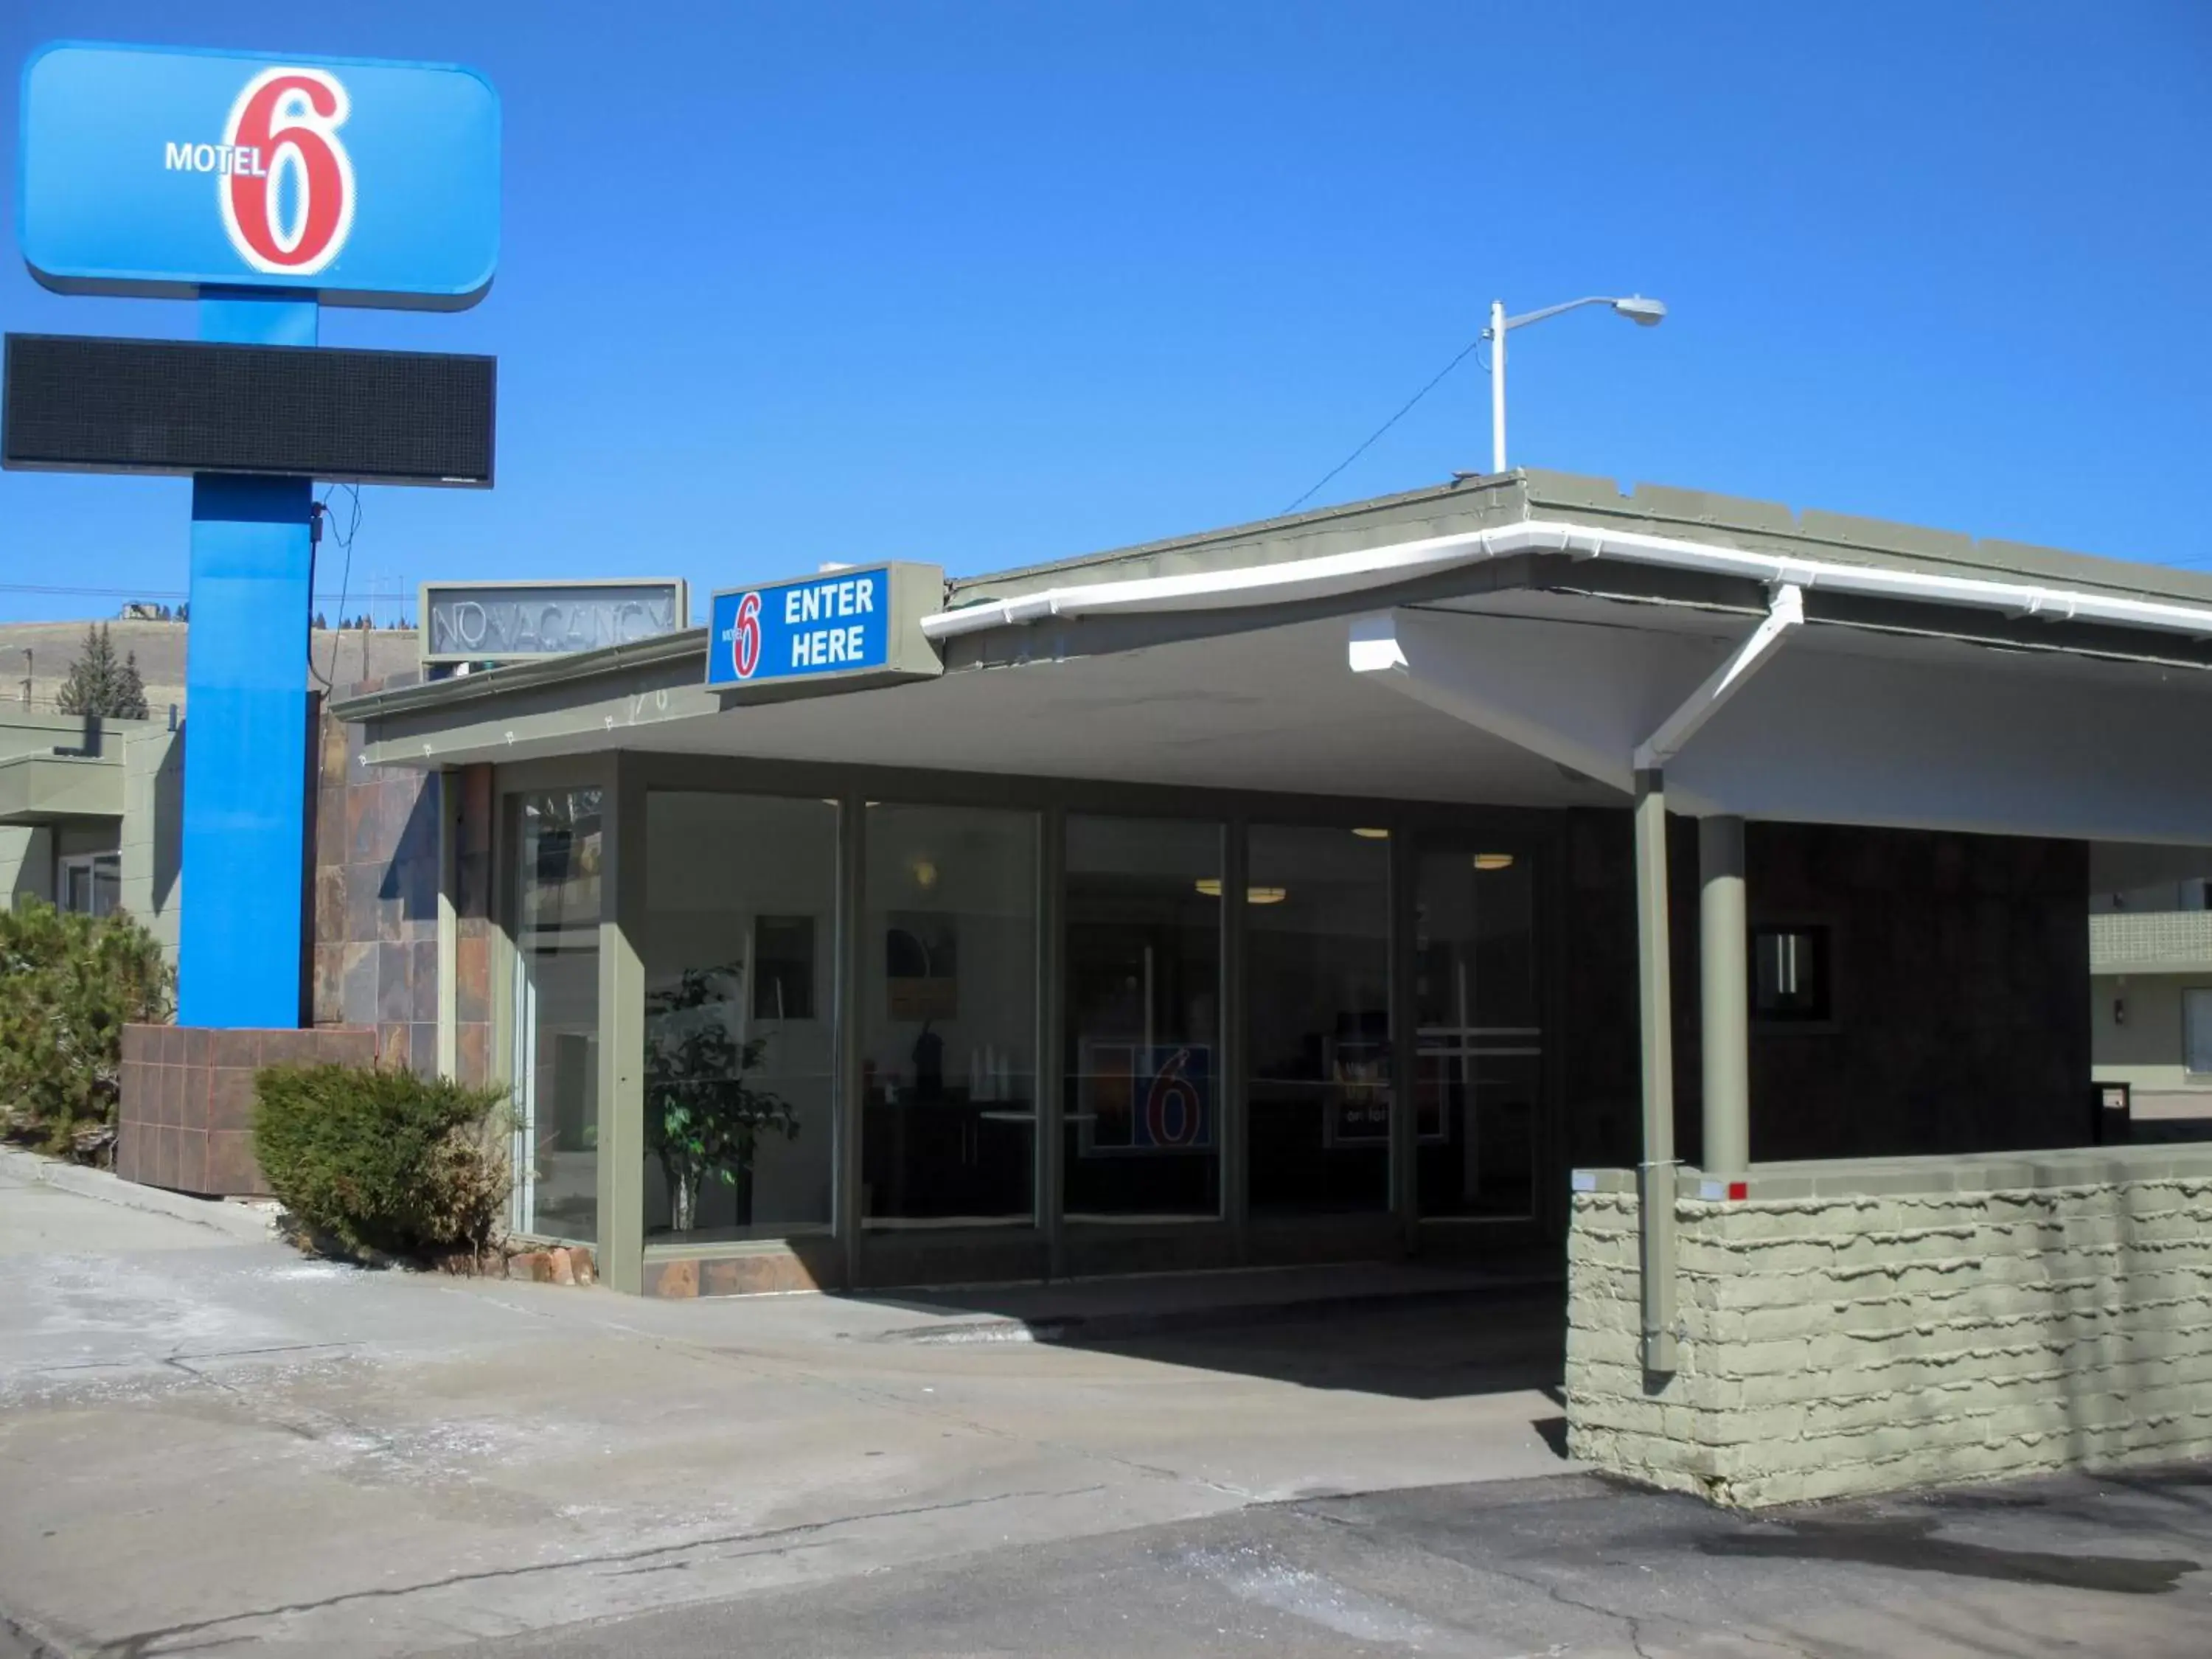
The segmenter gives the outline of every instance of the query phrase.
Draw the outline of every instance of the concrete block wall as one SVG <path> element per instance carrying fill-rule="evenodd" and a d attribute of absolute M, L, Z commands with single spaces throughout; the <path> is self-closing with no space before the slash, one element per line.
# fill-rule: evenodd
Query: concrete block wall
<path fill-rule="evenodd" d="M 2030 1473 L 2212 1455 L 2212 1146 L 2059 1152 L 2026 1158 L 1754 1165 L 1745 1201 L 1713 1201 L 1692 1170 L 1677 1185 L 1679 1370 L 1670 1378 L 1647 1380 L 1639 1359 L 1638 1208 L 1632 1173 L 1605 1170 L 1579 1176 L 1571 1216 L 1566 1400 L 1571 1453 L 1597 1468 L 1747 1508 Z"/>

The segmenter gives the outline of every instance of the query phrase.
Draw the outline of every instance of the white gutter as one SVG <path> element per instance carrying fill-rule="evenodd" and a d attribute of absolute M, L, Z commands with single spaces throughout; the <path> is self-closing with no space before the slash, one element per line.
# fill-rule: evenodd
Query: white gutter
<path fill-rule="evenodd" d="M 925 636 L 935 641 L 1058 617 L 1216 610 L 1359 592 L 1429 572 L 1527 553 L 1555 553 L 1747 578 L 1759 582 L 1995 611 L 2008 616 L 2093 623 L 2212 640 L 2212 607 L 2111 597 L 2081 590 L 1795 558 L 1665 538 L 1541 520 L 1334 555 L 1224 571 L 1066 586 L 1008 599 L 986 601 L 929 615 L 920 623 Z"/>

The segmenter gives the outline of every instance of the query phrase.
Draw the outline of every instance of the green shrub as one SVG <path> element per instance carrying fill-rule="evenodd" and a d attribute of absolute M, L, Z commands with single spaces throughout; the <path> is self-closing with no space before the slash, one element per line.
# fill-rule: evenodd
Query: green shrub
<path fill-rule="evenodd" d="M 506 1094 L 499 1089 L 471 1089 L 395 1070 L 362 1070 L 328 1066 L 264 1068 L 258 1076 L 253 1146 L 269 1187 L 303 1226 L 353 1252 L 421 1256 L 462 1249 L 481 1255 L 497 1231 L 509 1188 L 502 1137 Z"/>
<path fill-rule="evenodd" d="M 169 1018 L 171 974 L 156 940 L 125 912 L 95 919 L 34 900 L 0 912 L 0 1121 L 12 1138 L 30 1139 L 54 1152 L 87 1152 L 105 1142 L 113 1125 L 119 1091 L 121 1032 L 125 1023 L 161 1023 Z"/>

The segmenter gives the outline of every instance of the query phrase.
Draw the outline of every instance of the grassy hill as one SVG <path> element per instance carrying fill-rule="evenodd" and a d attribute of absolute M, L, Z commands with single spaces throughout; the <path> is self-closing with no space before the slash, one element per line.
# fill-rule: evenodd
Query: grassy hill
<path fill-rule="evenodd" d="M 50 711 L 82 647 L 88 623 L 77 622 L 0 623 L 0 702 L 21 705 L 27 673 L 32 708 Z M 184 712 L 187 623 L 112 620 L 106 623 L 116 653 L 134 653 L 153 717 L 161 719 L 173 702 Z M 315 672 L 343 687 L 368 675 L 385 676 L 417 667 L 416 631 L 408 629 L 314 631 L 309 648 Z M 301 684 L 320 687 L 304 658 L 301 664 Z"/>

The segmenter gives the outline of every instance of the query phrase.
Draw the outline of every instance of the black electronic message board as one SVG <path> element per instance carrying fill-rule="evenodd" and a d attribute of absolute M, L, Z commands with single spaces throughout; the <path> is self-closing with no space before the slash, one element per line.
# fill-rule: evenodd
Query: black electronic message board
<path fill-rule="evenodd" d="M 5 340 L 4 386 L 0 386 L 0 463 L 10 469 L 158 474 L 222 473 L 303 477 L 334 482 L 484 488 L 493 485 L 496 359 L 481 356 L 11 334 Z"/>

